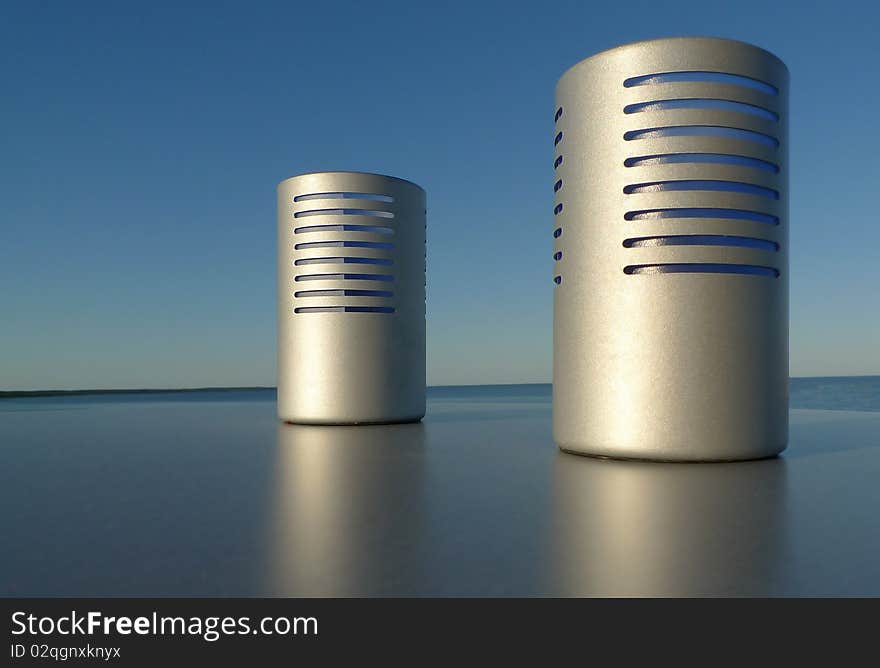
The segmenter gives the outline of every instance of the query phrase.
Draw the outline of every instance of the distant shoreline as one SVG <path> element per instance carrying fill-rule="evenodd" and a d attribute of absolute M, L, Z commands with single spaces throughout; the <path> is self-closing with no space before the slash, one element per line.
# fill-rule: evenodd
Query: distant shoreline
<path fill-rule="evenodd" d="M 44 390 L 0 391 L 0 399 L 7 398 L 95 395 L 134 394 L 158 394 L 181 393 L 220 392 L 253 391 L 277 391 L 277 386 L 239 386 L 235 387 L 214 387 L 180 388 L 111 389 Z M 507 384 L 451 385 L 429 386 L 439 388 L 478 387 L 545 386 L 551 383 L 508 383 Z"/>
<path fill-rule="evenodd" d="M 9 398 L 94 395 L 149 394 L 224 392 L 249 391 L 274 391 L 278 389 L 274 386 L 244 386 L 242 387 L 208 387 L 186 388 L 112 389 L 42 390 L 0 391 L 0 399 Z M 445 385 L 429 386 L 429 388 L 491 387 L 536 386 L 551 385 L 547 383 L 500 383 L 476 385 Z M 880 375 L 868 374 L 855 376 L 820 376 L 792 377 L 791 380 L 855 379 L 879 379 Z"/>
<path fill-rule="evenodd" d="M 130 394 L 156 394 L 179 393 L 218 392 L 269 390 L 277 390 L 275 386 L 254 386 L 252 387 L 222 387 L 147 389 L 90 389 L 68 390 L 38 390 L 16 391 L 0 391 L 0 399 L 6 398 L 61 396 L 93 395 Z"/>

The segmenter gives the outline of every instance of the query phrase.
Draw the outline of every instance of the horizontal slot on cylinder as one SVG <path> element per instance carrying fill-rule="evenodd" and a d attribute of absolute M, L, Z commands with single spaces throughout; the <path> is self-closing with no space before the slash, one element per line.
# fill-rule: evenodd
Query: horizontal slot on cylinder
<path fill-rule="evenodd" d="M 643 237 L 624 239 L 623 246 L 627 248 L 636 248 L 670 246 L 709 246 L 742 247 L 766 250 L 775 252 L 779 250 L 779 244 L 769 240 L 750 237 L 727 235 L 674 235 Z"/>
<path fill-rule="evenodd" d="M 391 203 L 395 201 L 393 197 L 386 195 L 374 193 L 348 192 L 324 192 L 320 193 L 314 193 L 299 195 L 294 197 L 293 201 L 297 202 L 321 199 L 352 199 L 369 200 L 388 203 Z"/>
<path fill-rule="evenodd" d="M 772 84 L 750 77 L 723 72 L 701 71 L 676 71 L 644 75 L 628 78 L 623 83 L 624 87 L 630 87 L 668 83 L 689 83 L 694 82 L 717 83 L 742 86 L 771 95 L 778 95 L 778 88 Z"/>
<path fill-rule="evenodd" d="M 373 297 L 392 298 L 394 293 L 390 291 L 376 290 L 362 290 L 340 289 L 338 290 L 314 290 L 298 291 L 294 293 L 294 297 L 301 298 L 328 297 Z"/>
<path fill-rule="evenodd" d="M 772 225 L 779 225 L 779 218 L 772 215 L 746 210 L 723 208 L 668 208 L 666 209 L 653 209 L 627 212 L 624 217 L 627 221 L 679 218 L 683 219 L 694 218 L 712 218 L 738 220 L 745 220 Z"/>
<path fill-rule="evenodd" d="M 298 307 L 293 310 L 296 314 L 313 313 L 344 312 L 347 313 L 381 313 L 385 314 L 394 313 L 395 309 L 392 307 L 353 306 L 352 306 L 332 306 L 328 307 Z"/>
<path fill-rule="evenodd" d="M 332 231 L 343 232 L 347 231 L 352 232 L 373 233 L 387 235 L 395 235 L 395 230 L 390 227 L 365 225 L 318 225 L 312 226 L 297 227 L 293 230 L 295 234 L 315 233 Z"/>
<path fill-rule="evenodd" d="M 321 241 L 317 242 L 308 242 L 295 244 L 295 250 L 303 250 L 315 248 L 329 248 L 333 247 L 356 248 L 387 249 L 393 249 L 395 244 L 388 242 L 349 241 Z"/>
<path fill-rule="evenodd" d="M 765 197 L 769 199 L 779 199 L 778 191 L 769 188 L 741 182 L 718 180 L 681 180 L 661 181 L 628 185 L 624 187 L 624 194 L 636 194 L 669 191 L 706 191 L 742 193 Z"/>
<path fill-rule="evenodd" d="M 690 273 L 740 274 L 771 277 L 775 278 L 779 276 L 779 272 L 776 268 L 754 265 L 711 263 L 671 263 L 667 264 L 654 264 L 632 265 L 624 267 L 624 273 L 630 275 L 645 274 Z"/>
<path fill-rule="evenodd" d="M 775 112 L 756 105 L 730 100 L 711 98 L 683 98 L 652 101 L 631 104 L 624 107 L 624 113 L 629 114 L 657 111 L 684 109 L 695 109 L 731 111 L 750 114 L 767 120 L 778 121 L 780 117 Z"/>
<path fill-rule="evenodd" d="M 764 160 L 740 155 L 716 153 L 678 153 L 674 154 L 662 154 L 632 157 L 625 160 L 624 165 L 628 167 L 646 166 L 664 164 L 721 164 L 751 167 L 775 173 L 779 172 L 778 165 Z"/>
<path fill-rule="evenodd" d="M 669 137 L 692 136 L 708 136 L 739 139 L 758 143 L 775 148 L 779 146 L 779 140 L 767 134 L 745 129 L 724 126 L 702 125 L 683 125 L 641 129 L 625 132 L 623 138 L 628 141 Z"/>
<path fill-rule="evenodd" d="M 371 281 L 390 282 L 394 281 L 394 275 L 390 274 L 365 274 L 343 273 L 331 273 L 327 274 L 312 274 L 296 276 L 294 280 L 298 282 L 329 280 L 356 280 Z"/>
<path fill-rule="evenodd" d="M 387 211 L 367 209 L 355 209 L 339 208 L 337 209 L 318 209 L 295 212 L 293 218 L 299 218 L 315 216 L 330 215 L 351 215 L 368 216 L 386 218 L 394 218 L 395 214 Z"/>
<path fill-rule="evenodd" d="M 389 266 L 393 264 L 393 260 L 389 259 L 381 258 L 351 257 L 338 257 L 303 258 L 295 260 L 294 265 L 298 266 L 316 264 L 365 264 Z"/>

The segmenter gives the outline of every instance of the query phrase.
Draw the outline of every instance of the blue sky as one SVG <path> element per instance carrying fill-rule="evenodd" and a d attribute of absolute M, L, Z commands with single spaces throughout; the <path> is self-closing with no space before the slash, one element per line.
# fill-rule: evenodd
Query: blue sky
<path fill-rule="evenodd" d="M 738 2 L 701 2 L 236 3 L 6 2 L 0 32 L 0 389 L 272 385 L 275 377 L 275 186 L 283 177 L 328 168 L 376 171 L 414 180 L 428 190 L 428 381 L 432 384 L 550 381 L 552 317 L 551 249 L 553 89 L 568 66 L 600 50 L 634 40 L 677 35 L 709 35 L 746 40 L 777 53 L 791 69 L 791 370 L 793 375 L 880 374 L 880 223 L 876 206 L 880 51 L 875 34 L 880 12 L 874 3 Z"/>

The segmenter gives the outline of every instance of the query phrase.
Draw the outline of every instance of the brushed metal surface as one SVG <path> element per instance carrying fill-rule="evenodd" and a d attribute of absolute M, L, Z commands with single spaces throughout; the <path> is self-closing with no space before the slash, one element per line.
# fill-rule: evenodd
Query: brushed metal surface
<path fill-rule="evenodd" d="M 565 451 L 613 457 L 678 461 L 748 459 L 776 455 L 787 443 L 788 363 L 788 73 L 784 64 L 770 53 L 745 43 L 709 38 L 673 38 L 634 43 L 603 52 L 574 65 L 559 80 L 556 91 L 554 175 L 554 333 L 553 428 L 555 442 Z M 699 72 L 724 73 L 748 78 L 706 81 Z M 666 73 L 691 81 L 642 80 L 637 78 Z"/>
<path fill-rule="evenodd" d="M 346 424 L 420 421 L 425 412 L 425 318 L 426 200 L 424 190 L 410 182 L 393 177 L 355 172 L 328 172 L 299 175 L 282 181 L 278 187 L 278 416 L 289 423 Z"/>

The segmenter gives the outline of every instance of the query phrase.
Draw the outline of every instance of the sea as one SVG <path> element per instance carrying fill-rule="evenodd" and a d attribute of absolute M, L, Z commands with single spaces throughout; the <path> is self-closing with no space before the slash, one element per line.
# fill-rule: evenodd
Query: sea
<path fill-rule="evenodd" d="M 75 393 L 51 392 L 36 394 L 12 392 L 0 392 L 0 412 L 38 409 L 48 405 L 67 404 L 155 402 L 275 401 L 276 388 L 207 388 L 181 391 L 169 390 L 84 391 Z M 814 377 L 798 377 L 790 379 L 790 409 L 801 409 L 880 412 L 880 376 L 866 376 Z M 553 387 L 549 384 L 527 384 L 436 386 L 428 388 L 429 413 L 432 404 L 442 405 L 447 402 L 502 402 L 510 404 L 551 402 Z"/>

